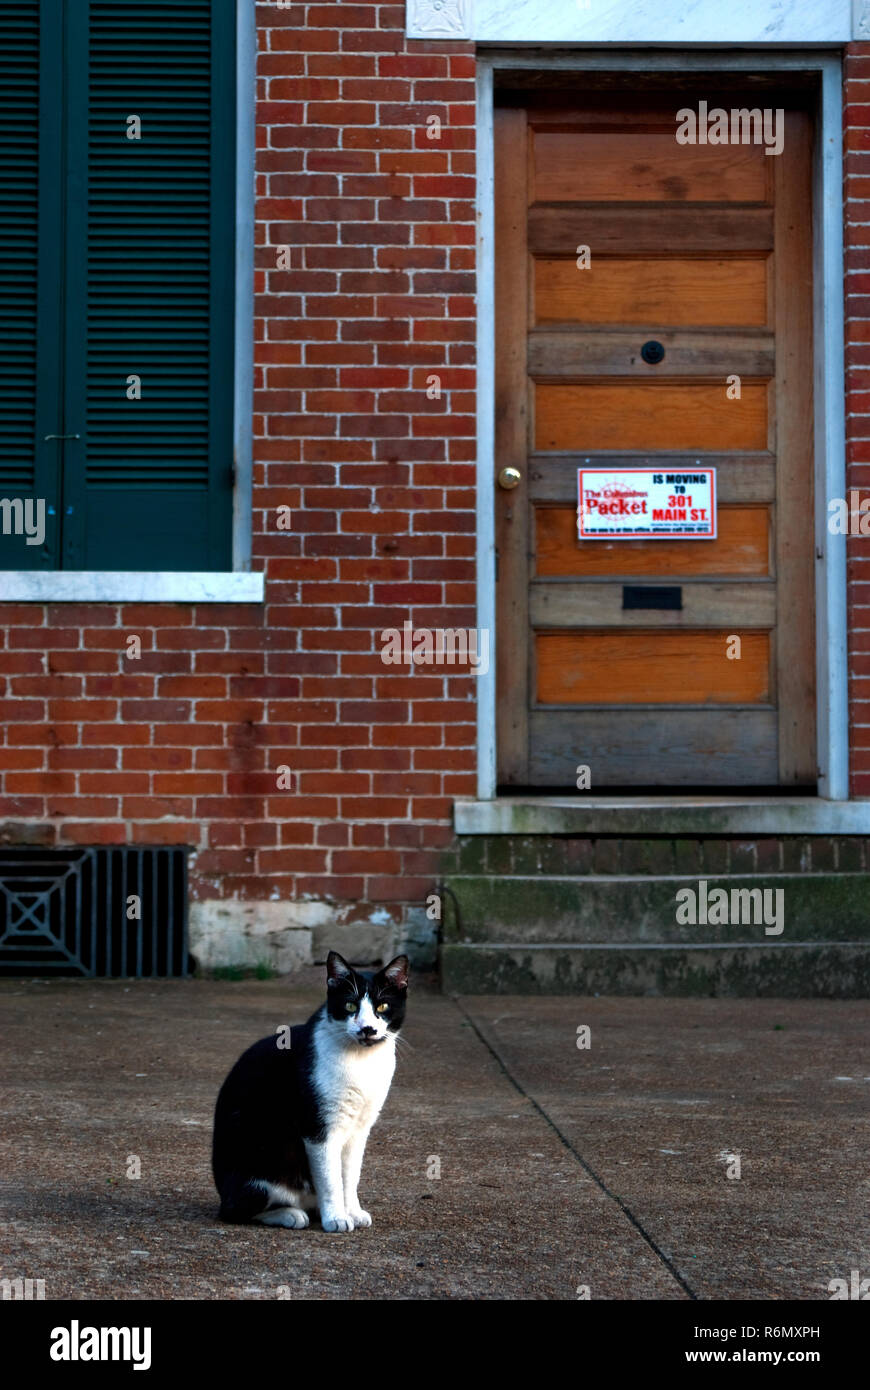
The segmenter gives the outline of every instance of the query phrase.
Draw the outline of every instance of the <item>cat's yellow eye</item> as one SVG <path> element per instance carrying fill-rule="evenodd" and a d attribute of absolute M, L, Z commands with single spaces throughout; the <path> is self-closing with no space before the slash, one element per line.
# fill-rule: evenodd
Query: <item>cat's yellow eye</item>
<path fill-rule="evenodd" d="M 389 1005 L 385 1003 L 382 1003 L 376 1006 L 376 1013 L 384 1013 L 389 1009 Z"/>
<path fill-rule="evenodd" d="M 357 1006 L 355 1002 L 350 1001 L 345 1004 L 345 1009 L 347 1013 L 355 1013 L 357 1010 Z"/>

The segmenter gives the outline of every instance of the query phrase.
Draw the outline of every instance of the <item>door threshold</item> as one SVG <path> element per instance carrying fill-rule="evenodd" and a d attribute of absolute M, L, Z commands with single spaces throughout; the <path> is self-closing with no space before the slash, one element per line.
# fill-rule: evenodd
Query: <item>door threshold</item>
<path fill-rule="evenodd" d="M 628 835 L 670 835 L 703 836 L 732 835 L 870 834 L 870 800 L 835 801 L 804 797 L 775 797 L 678 795 L 654 798 L 642 796 L 533 796 L 501 797 L 491 800 L 457 799 L 454 804 L 454 823 L 457 834 Z"/>

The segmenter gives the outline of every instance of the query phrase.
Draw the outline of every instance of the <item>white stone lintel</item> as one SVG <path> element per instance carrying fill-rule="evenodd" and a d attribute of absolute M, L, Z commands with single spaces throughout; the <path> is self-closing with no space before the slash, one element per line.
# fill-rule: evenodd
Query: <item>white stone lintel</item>
<path fill-rule="evenodd" d="M 855 39 L 870 39 L 870 0 L 738 0 L 683 0 L 666 7 L 659 0 L 406 0 L 406 36 L 413 39 L 473 40 L 486 43 L 635 44 L 801 44 L 842 44 Z"/>

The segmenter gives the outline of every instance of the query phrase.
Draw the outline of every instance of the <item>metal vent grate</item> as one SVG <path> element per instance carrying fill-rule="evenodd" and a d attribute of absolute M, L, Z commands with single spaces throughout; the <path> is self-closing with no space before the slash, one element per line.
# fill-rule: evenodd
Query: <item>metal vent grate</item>
<path fill-rule="evenodd" d="M 61 849 L 19 847 L 0 850 L 0 976 L 58 975 L 180 977 L 189 974 L 187 944 L 187 850 L 183 848 L 146 848 L 124 847 Z"/>

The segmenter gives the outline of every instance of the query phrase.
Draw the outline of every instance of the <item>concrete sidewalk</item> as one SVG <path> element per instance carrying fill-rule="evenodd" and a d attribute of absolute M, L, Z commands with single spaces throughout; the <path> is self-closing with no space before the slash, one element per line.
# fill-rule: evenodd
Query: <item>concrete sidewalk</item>
<path fill-rule="evenodd" d="M 204 981 L 0 982 L 0 1203 L 0 1277 L 45 1279 L 45 1298 L 271 1299 L 286 1285 L 292 1298 L 575 1299 L 584 1285 L 592 1299 L 829 1299 L 828 1280 L 870 1275 L 866 1153 L 870 1084 L 867 1002 L 492 997 L 451 1000 L 416 981 L 393 1091 L 371 1141 L 360 1191 L 375 1225 L 347 1236 L 220 1225 L 209 1169 L 210 1121 L 219 1084 L 241 1050 L 258 1038 L 305 1017 L 322 999 L 321 970 L 290 981 L 227 983 Z M 577 1049 L 577 1028 L 591 1027 L 591 1048 Z M 741 1178 L 728 1178 L 729 1155 L 740 1154 Z M 141 1159 L 141 1178 L 126 1177 L 131 1155 Z"/>

